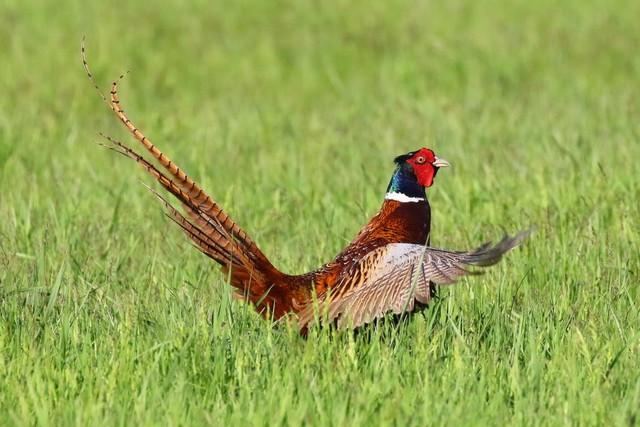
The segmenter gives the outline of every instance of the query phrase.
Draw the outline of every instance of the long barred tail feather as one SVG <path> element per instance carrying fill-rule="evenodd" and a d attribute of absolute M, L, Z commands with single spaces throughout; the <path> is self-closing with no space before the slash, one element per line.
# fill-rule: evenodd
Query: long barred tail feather
<path fill-rule="evenodd" d="M 147 150 L 174 178 L 174 184 L 186 193 L 202 211 L 218 222 L 236 238 L 241 241 L 244 245 L 253 250 L 261 257 L 263 261 L 269 262 L 246 232 L 237 225 L 208 194 L 167 156 L 154 145 L 133 123 L 128 117 L 122 107 L 117 90 L 119 82 L 125 77 L 126 73 L 120 75 L 119 79 L 113 81 L 110 93 L 110 102 L 104 95 L 90 70 L 86 56 L 86 50 L 83 39 L 81 50 L 82 61 L 87 75 L 100 96 L 109 106 L 120 120 L 132 134 Z"/>
<path fill-rule="evenodd" d="M 238 243 L 234 241 L 228 231 L 224 229 L 222 225 L 202 212 L 199 206 L 195 205 L 192 199 L 169 178 L 135 151 L 124 144 L 104 134 L 99 134 L 113 145 L 107 147 L 133 160 L 137 163 L 158 181 L 161 185 L 183 203 L 183 207 L 199 224 L 205 230 L 199 230 L 210 237 L 216 237 L 226 240 L 222 243 L 227 250 L 229 246 L 235 246 L 236 251 L 242 251 Z"/>
<path fill-rule="evenodd" d="M 197 245 L 204 253 L 219 263 L 224 267 L 230 268 L 231 266 L 238 267 L 243 267 L 242 261 L 231 251 L 223 245 L 214 240 L 186 218 L 161 195 L 156 191 L 145 184 L 142 184 L 150 191 L 162 202 L 166 210 L 166 215 L 179 226 L 183 229 L 183 230 Z"/>
<path fill-rule="evenodd" d="M 264 257 L 262 253 L 246 232 L 237 225 L 207 193 L 167 156 L 154 145 L 133 123 L 128 117 L 122 107 L 117 91 L 119 82 L 123 76 L 120 79 L 113 81 L 110 93 L 112 110 L 116 113 L 116 115 L 132 134 L 147 150 L 173 177 L 176 183 L 184 192 L 188 194 L 201 209 L 205 213 L 214 218 L 227 229 L 239 240 L 244 244 Z"/>
<path fill-rule="evenodd" d="M 275 268 L 244 230 L 240 228 L 205 191 L 146 137 L 131 121 L 120 106 L 117 89 L 119 82 L 125 77 L 126 73 L 113 82 L 108 100 L 101 90 L 89 68 L 83 39 L 81 49 L 82 62 L 87 75 L 100 96 L 132 134 L 167 172 L 163 172 L 130 147 L 106 135 L 101 135 L 108 143 L 103 145 L 132 160 L 138 164 L 181 203 L 186 215 L 182 214 L 155 190 L 150 189 L 163 203 L 167 216 L 183 230 L 199 250 L 222 266 L 224 272 L 229 274 L 231 284 L 237 289 L 236 294 L 254 303 L 259 312 L 270 312 L 278 317 L 283 314 L 288 304 L 285 289 L 277 289 L 272 293 L 272 289 L 285 275 Z"/>
<path fill-rule="evenodd" d="M 210 218 L 204 213 L 193 202 L 174 182 L 132 149 L 111 137 L 100 134 L 112 144 L 107 147 L 133 160 L 157 180 L 169 192 L 182 202 L 183 208 L 187 211 L 197 224 L 195 224 L 188 220 L 163 197 L 154 190 L 147 186 L 155 196 L 159 198 L 165 207 L 168 216 L 182 228 L 189 237 L 193 239 L 199 248 L 207 255 L 219 263 L 226 269 L 231 268 L 236 273 L 246 275 L 247 265 L 255 264 L 244 247 L 232 239 L 227 230 L 223 229 L 221 225 Z"/>

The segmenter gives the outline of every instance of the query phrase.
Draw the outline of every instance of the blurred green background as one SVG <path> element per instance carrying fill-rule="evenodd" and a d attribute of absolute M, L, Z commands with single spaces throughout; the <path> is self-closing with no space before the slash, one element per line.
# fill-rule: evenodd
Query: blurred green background
<path fill-rule="evenodd" d="M 8 425 L 196 425 L 427 425 L 432 424 L 637 425 L 640 403 L 639 226 L 640 38 L 640 1 L 335 1 L 144 2 L 8 1 L 0 5 L 0 420 Z M 125 109 L 147 136 L 202 184 L 255 239 L 277 266 L 288 272 L 303 272 L 331 259 L 378 209 L 397 155 L 425 145 L 452 163 L 428 192 L 433 211 L 433 240 L 435 246 L 463 249 L 521 228 L 538 227 L 530 241 L 487 275 L 445 290 L 433 307 L 396 328 L 387 324 L 354 335 L 323 330 L 301 340 L 291 325 L 270 325 L 232 298 L 215 266 L 197 252 L 162 214 L 161 207 L 138 181 L 150 182 L 132 163 L 97 146 L 99 130 L 134 144 L 93 89 L 82 68 L 79 50 L 84 35 L 94 75 L 104 88 L 123 71 L 130 71 L 120 90 Z"/>

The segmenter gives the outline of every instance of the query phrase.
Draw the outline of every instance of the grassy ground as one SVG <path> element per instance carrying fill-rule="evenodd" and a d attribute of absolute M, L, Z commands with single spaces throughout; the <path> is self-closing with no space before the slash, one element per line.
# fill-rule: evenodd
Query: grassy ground
<path fill-rule="evenodd" d="M 9 2 L 0 6 L 0 406 L 1 425 L 418 425 L 640 425 L 639 162 L 640 107 L 639 2 L 576 1 L 326 2 L 172 2 L 161 7 L 136 1 L 100 5 L 96 2 Z M 441 172 L 429 195 L 434 211 L 433 242 L 440 247 L 466 248 L 509 231 L 537 225 L 536 235 L 487 274 L 443 291 L 439 301 L 395 330 L 390 324 L 356 335 L 316 330 L 304 341 L 287 325 L 273 327 L 233 299 L 215 267 L 188 244 L 139 181 L 144 175 L 131 163 L 95 145 L 97 130 L 128 138 L 87 82 L 79 59 L 79 42 L 85 33 L 95 76 L 106 85 L 123 70 L 131 70 L 120 95 L 127 110 L 149 137 L 203 183 L 285 272 L 303 272 L 333 257 L 379 207 L 396 155 L 427 144 L 455 166 Z"/>

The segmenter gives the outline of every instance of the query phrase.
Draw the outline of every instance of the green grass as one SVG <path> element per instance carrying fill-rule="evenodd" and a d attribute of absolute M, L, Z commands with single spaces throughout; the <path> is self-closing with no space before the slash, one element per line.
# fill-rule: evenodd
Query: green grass
<path fill-rule="evenodd" d="M 520 1 L 268 2 L 252 1 L 157 5 L 134 1 L 112 4 L 8 0 L 0 8 L 0 408 L 0 425 L 463 425 L 640 425 L 640 388 L 640 203 L 640 55 L 639 1 Z M 223 277 L 162 214 L 161 207 L 138 181 L 150 182 L 135 165 L 97 146 L 99 130 L 133 143 L 90 86 L 80 64 L 79 43 L 86 34 L 92 70 L 104 87 L 124 70 L 131 70 L 120 92 L 126 110 L 148 136 L 201 183 L 257 241 L 278 267 L 288 272 L 304 272 L 332 258 L 379 207 L 396 155 L 426 144 L 454 165 L 440 173 L 429 195 L 434 212 L 433 244 L 462 249 L 535 224 L 538 232 L 489 273 L 444 290 L 435 305 L 396 328 L 389 323 L 357 335 L 320 329 L 302 340 L 291 325 L 270 325 L 231 297 Z"/>

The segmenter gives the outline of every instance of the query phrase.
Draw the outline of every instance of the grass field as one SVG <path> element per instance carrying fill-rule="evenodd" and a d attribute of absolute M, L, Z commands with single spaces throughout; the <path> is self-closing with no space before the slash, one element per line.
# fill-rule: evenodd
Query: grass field
<path fill-rule="evenodd" d="M 640 425 L 640 167 L 640 25 L 640 1 L 526 1 L 260 2 L 167 2 L 161 7 L 143 2 L 9 1 L 0 6 L 0 386 L 0 425 L 417 425 Z M 96 145 L 99 130 L 133 143 L 93 90 L 80 64 L 79 45 L 84 34 L 95 77 L 105 86 L 124 70 L 131 70 L 121 89 L 122 102 L 136 124 L 205 187 L 254 238 L 280 269 L 301 273 L 332 258 L 380 206 L 395 156 L 426 144 L 454 165 L 440 173 L 429 194 L 433 210 L 433 245 L 463 249 L 533 225 L 538 229 L 528 242 L 487 274 L 441 291 L 441 298 L 426 311 L 395 327 L 388 323 L 356 335 L 320 329 L 301 340 L 292 325 L 271 325 L 234 299 L 214 265 L 192 248 L 139 181 L 150 182 L 134 164 Z"/>

